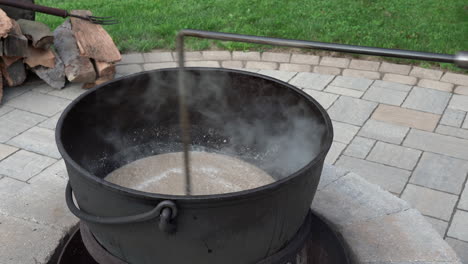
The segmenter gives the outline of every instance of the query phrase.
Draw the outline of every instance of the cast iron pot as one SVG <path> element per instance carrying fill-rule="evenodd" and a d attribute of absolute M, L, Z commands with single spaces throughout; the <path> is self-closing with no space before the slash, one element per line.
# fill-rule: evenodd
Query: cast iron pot
<path fill-rule="evenodd" d="M 59 150 L 65 161 L 70 180 L 66 194 L 68 206 L 73 213 L 87 223 L 93 235 L 111 254 L 126 262 L 135 264 L 172 263 L 257 263 L 283 248 L 299 229 L 307 215 L 319 181 L 325 157 L 332 143 L 333 133 L 331 121 L 325 110 L 312 98 L 298 88 L 273 78 L 245 71 L 209 68 L 186 68 L 185 81 L 189 96 L 188 105 L 191 122 L 192 145 L 194 149 L 221 153 L 242 159 L 263 169 L 276 179 L 275 183 L 244 191 L 225 194 L 197 196 L 167 195 L 148 193 L 122 187 L 102 179 L 112 171 L 130 162 L 148 156 L 182 150 L 178 117 L 177 69 L 164 69 L 141 73 L 117 79 L 88 91 L 71 103 L 63 113 L 57 125 L 56 138 Z M 72 190 L 79 207 L 73 203 Z"/>

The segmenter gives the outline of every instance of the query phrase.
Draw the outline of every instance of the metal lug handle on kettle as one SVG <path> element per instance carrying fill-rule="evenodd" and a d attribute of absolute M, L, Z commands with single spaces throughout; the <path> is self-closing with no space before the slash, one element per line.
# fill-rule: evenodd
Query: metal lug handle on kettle
<path fill-rule="evenodd" d="M 135 215 L 118 217 L 106 217 L 91 215 L 79 209 L 75 204 L 73 200 L 72 192 L 72 188 L 69 181 L 66 187 L 66 202 L 68 207 L 73 214 L 82 220 L 94 223 L 103 224 L 125 224 L 141 222 L 149 220 L 156 218 L 159 218 L 159 228 L 163 231 L 169 233 L 173 233 L 176 227 L 173 222 L 178 212 L 177 208 L 174 202 L 167 200 L 165 200 L 157 204 L 155 208 L 147 212 Z"/>

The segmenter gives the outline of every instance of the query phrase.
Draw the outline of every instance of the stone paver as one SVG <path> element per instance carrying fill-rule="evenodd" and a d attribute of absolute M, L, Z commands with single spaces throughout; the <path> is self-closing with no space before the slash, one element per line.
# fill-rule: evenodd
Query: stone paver
<path fill-rule="evenodd" d="M 217 61 L 187 61 L 185 64 L 186 67 L 216 67 L 214 68 L 220 67 L 220 63 Z"/>
<path fill-rule="evenodd" d="M 56 160 L 49 157 L 44 156 L 23 150 L 19 150 L 19 151 L 8 157 L 0 162 L 0 175 L 4 175 L 18 180 L 24 181 L 28 180 L 52 164 L 56 162 Z"/>
<path fill-rule="evenodd" d="M 348 97 L 342 96 L 335 102 L 328 112 L 331 118 L 334 120 L 356 125 L 362 125 L 370 116 L 377 105 L 376 103 Z"/>
<path fill-rule="evenodd" d="M 41 122 L 45 120 L 46 117 L 32 113 L 16 109 L 0 117 L 0 143 L 4 143 L 8 141 L 8 140 Z"/>
<path fill-rule="evenodd" d="M 286 53 L 268 52 L 264 52 L 261 54 L 261 58 L 263 61 L 278 62 L 283 62 L 287 63 L 290 62 L 291 53 Z"/>
<path fill-rule="evenodd" d="M 334 94 L 323 92 L 318 91 L 310 89 L 304 89 L 303 91 L 314 98 L 316 100 L 326 109 L 328 109 L 336 100 L 339 96 Z"/>
<path fill-rule="evenodd" d="M 405 189 L 401 197 L 403 199 L 408 202 L 417 209 L 423 214 L 447 221 L 450 220 L 451 215 L 458 197 L 455 195 L 445 193 L 418 186 L 412 184 L 408 184 Z"/>
<path fill-rule="evenodd" d="M 346 148 L 346 144 L 339 142 L 334 141 L 329 151 L 325 160 L 325 163 L 328 164 L 334 164 L 345 148 Z"/>
<path fill-rule="evenodd" d="M 359 133 L 360 136 L 374 139 L 390 143 L 399 144 L 401 143 L 408 132 L 409 128 L 392 124 L 371 119 L 367 121 L 365 125 L 362 128 Z"/>
<path fill-rule="evenodd" d="M 453 73 L 449 72 L 446 72 L 441 79 L 441 81 L 446 82 L 452 83 L 463 86 L 468 86 L 468 75 L 458 74 Z"/>
<path fill-rule="evenodd" d="M 458 204 L 458 208 L 468 211 L 468 182 L 466 182 L 464 187 L 463 192 L 461 196 Z"/>
<path fill-rule="evenodd" d="M 426 220 L 430 223 L 439 234 L 442 237 L 444 237 L 447 229 L 448 227 L 448 222 L 438 219 L 426 216 Z"/>
<path fill-rule="evenodd" d="M 351 62 L 349 66 L 349 68 L 353 69 L 371 71 L 378 71 L 380 64 L 380 62 L 374 61 L 362 60 L 353 59 Z"/>
<path fill-rule="evenodd" d="M 36 92 L 28 92 L 21 95 L 12 99 L 12 100 L 7 102 L 7 105 L 23 110 L 39 114 L 50 117 L 63 110 L 71 101 L 65 99 L 54 96 L 41 94 Z"/>
<path fill-rule="evenodd" d="M 31 178 L 31 181 L 35 181 L 37 176 L 38 177 L 58 177 L 63 179 L 68 180 L 68 174 L 66 168 L 65 163 L 63 159 L 61 159 L 41 172 L 41 173 Z"/>
<path fill-rule="evenodd" d="M 457 94 L 466 95 L 468 95 L 468 86 L 458 86 L 456 87 L 454 92 Z"/>
<path fill-rule="evenodd" d="M 34 87 L 30 85 L 23 85 L 25 86 L 13 87 L 4 87 L 3 90 L 3 95 L 2 102 L 6 103 L 8 101 L 31 90 Z"/>
<path fill-rule="evenodd" d="M 259 52 L 245 52 L 233 51 L 232 55 L 232 59 L 234 60 L 249 61 L 255 61 L 255 60 L 259 61 L 261 56 Z"/>
<path fill-rule="evenodd" d="M 55 89 L 48 93 L 48 94 L 70 100 L 74 100 L 75 99 L 79 96 L 87 91 L 87 90 L 81 88 L 82 85 L 80 84 L 74 84 L 67 87 L 66 88 L 66 89 L 59 90 Z"/>
<path fill-rule="evenodd" d="M 381 74 L 377 72 L 360 70 L 348 69 L 344 69 L 342 75 L 344 76 L 360 78 L 364 78 L 374 80 L 380 79 L 381 78 Z"/>
<path fill-rule="evenodd" d="M 143 55 L 144 61 L 145 63 L 160 62 L 169 62 L 174 61 L 174 59 L 171 52 L 160 52 L 154 53 L 156 52 L 152 52 L 150 53 L 144 53 Z"/>
<path fill-rule="evenodd" d="M 379 70 L 381 72 L 398 74 L 403 75 L 408 75 L 411 69 L 411 66 L 407 65 L 396 64 L 384 62 L 382 62 L 382 63 Z"/>
<path fill-rule="evenodd" d="M 453 90 L 454 85 L 450 83 L 448 83 L 437 81 L 426 79 L 422 79 L 418 82 L 418 86 L 421 87 L 434 89 L 443 91 L 450 92 Z"/>
<path fill-rule="evenodd" d="M 373 86 L 369 88 L 369 90 L 364 94 L 363 99 L 364 99 L 380 103 L 399 106 L 402 104 L 406 97 L 407 96 L 407 92 L 391 90 L 392 89 L 383 88 L 381 87 Z"/>
<path fill-rule="evenodd" d="M 290 80 L 298 73 L 294 72 L 289 72 L 273 70 L 261 70 L 257 73 L 261 74 L 275 78 L 285 82 L 291 81 Z"/>
<path fill-rule="evenodd" d="M 461 259 L 462 261 L 462 263 L 468 263 L 468 242 L 466 242 L 458 240 L 451 238 L 446 238 L 447 243 L 450 245 Z"/>
<path fill-rule="evenodd" d="M 328 85 L 324 91 L 330 93 L 336 94 L 339 95 L 343 95 L 356 98 L 361 98 L 364 93 L 364 92 L 357 90 L 347 88 L 339 87 L 331 85 Z"/>
<path fill-rule="evenodd" d="M 315 73 L 298 73 L 290 82 L 290 84 L 297 86 L 301 88 L 318 90 L 322 90 L 333 80 L 334 76 L 330 75 L 323 75 Z"/>
<path fill-rule="evenodd" d="M 319 64 L 320 56 L 311 55 L 297 54 L 292 54 L 290 62 L 293 63 L 302 64 L 317 65 Z"/>
<path fill-rule="evenodd" d="M 389 191 L 398 194 L 402 191 L 410 175 L 410 172 L 402 169 L 395 168 L 372 162 L 364 160 L 346 156 L 341 156 L 339 160 L 336 162 L 336 166 L 344 168 L 356 173 L 370 182 L 376 184 Z"/>
<path fill-rule="evenodd" d="M 55 134 L 53 130 L 38 127 L 34 127 L 7 142 L 8 144 L 30 151 L 52 157 L 56 159 L 60 159 L 61 157 L 55 142 Z"/>
<path fill-rule="evenodd" d="M 184 55 L 185 61 L 197 61 L 204 60 L 202 53 L 203 52 L 197 51 L 192 51 L 190 52 L 184 52 Z M 172 55 L 175 61 L 177 61 L 179 57 L 177 52 L 173 52 Z"/>
<path fill-rule="evenodd" d="M 456 210 L 456 211 L 451 224 L 447 233 L 448 236 L 459 239 L 460 240 L 467 241 L 468 243 L 468 212 L 459 210 Z"/>
<path fill-rule="evenodd" d="M 410 73 L 411 76 L 414 76 L 419 78 L 435 80 L 439 80 L 441 77 L 443 73 L 443 72 L 439 70 L 435 70 L 418 67 L 413 67 L 412 71 Z"/>
<path fill-rule="evenodd" d="M 410 85 L 415 85 L 417 81 L 417 78 L 412 76 L 401 75 L 397 74 L 392 74 L 388 73 L 384 75 L 383 80 L 386 81 L 395 82 Z"/>
<path fill-rule="evenodd" d="M 259 69 L 275 70 L 278 68 L 278 64 L 274 62 L 268 62 L 252 61 L 248 61 L 246 64 L 246 68 Z"/>
<path fill-rule="evenodd" d="M 413 173 L 410 182 L 419 185 L 442 191 L 449 192 L 455 194 L 460 194 L 468 172 L 468 161 L 437 154 L 425 152 L 422 156 L 421 159 Z"/>
<path fill-rule="evenodd" d="M 376 144 L 367 158 L 368 160 L 404 169 L 413 170 L 421 154 L 421 151 L 382 142 L 377 142 Z"/>
<path fill-rule="evenodd" d="M 204 60 L 213 60 L 217 61 L 224 60 L 230 60 L 231 58 L 231 53 L 228 51 L 203 51 L 202 53 Z"/>
<path fill-rule="evenodd" d="M 51 117 L 43 122 L 40 123 L 36 126 L 40 127 L 45 128 L 52 130 L 55 130 L 59 119 L 61 117 L 62 113 L 59 113 L 52 117 Z"/>
<path fill-rule="evenodd" d="M 360 128 L 357 126 L 352 125 L 336 121 L 333 121 L 334 139 L 335 140 L 342 143 L 349 144 L 350 142 L 354 137 Z"/>
<path fill-rule="evenodd" d="M 316 66 L 313 68 L 313 72 L 316 73 L 323 74 L 334 75 L 338 75 L 341 73 L 341 69 L 340 68 L 325 66 Z"/>
<path fill-rule="evenodd" d="M 320 60 L 320 65 L 323 66 L 336 67 L 341 68 L 345 68 L 349 65 L 350 61 L 350 60 L 345 58 L 327 57 L 322 57 L 321 62 Z"/>
<path fill-rule="evenodd" d="M 378 120 L 397 125 L 410 127 L 428 131 L 432 131 L 435 129 L 440 118 L 440 115 L 433 114 L 399 107 L 380 104 L 373 114 L 372 119 Z"/>
<path fill-rule="evenodd" d="M 376 80 L 372 85 L 372 86 L 379 87 L 387 89 L 396 90 L 394 91 L 408 92 L 411 90 L 412 86 L 407 85 L 393 82 L 378 80 Z"/>
<path fill-rule="evenodd" d="M 143 69 L 146 71 L 154 70 L 158 69 L 169 68 L 174 68 L 178 66 L 176 62 L 162 62 L 160 63 L 147 63 L 143 64 Z"/>
<path fill-rule="evenodd" d="M 467 110 L 468 112 L 468 96 L 464 95 L 453 95 L 452 99 L 450 101 L 449 108 L 461 110 L 466 112 Z"/>
<path fill-rule="evenodd" d="M 311 70 L 312 69 L 310 65 L 300 64 L 281 63 L 279 69 L 279 70 L 283 71 L 294 72 L 310 72 Z"/>
<path fill-rule="evenodd" d="M 138 64 L 127 64 L 125 65 L 117 65 L 116 70 L 116 75 L 120 76 L 124 76 L 129 75 L 140 72 L 143 70 L 142 66 Z"/>
<path fill-rule="evenodd" d="M 468 139 L 468 130 L 454 127 L 442 125 L 439 125 L 436 130 L 436 133 L 440 134 L 447 135 L 460 138 L 467 139 Z"/>
<path fill-rule="evenodd" d="M 243 68 L 243 64 L 242 61 L 223 61 L 221 64 L 222 67 L 224 68 L 228 68 L 239 69 Z"/>
<path fill-rule="evenodd" d="M 9 106 L 4 105 L 0 105 L 0 116 L 1 116 L 10 112 L 14 110 L 14 108 Z"/>
<path fill-rule="evenodd" d="M 122 56 L 122 60 L 117 64 L 134 64 L 143 63 L 144 61 L 143 55 L 140 53 L 132 53 L 128 54 L 123 54 Z"/>
<path fill-rule="evenodd" d="M 447 108 L 449 109 L 446 109 L 440 121 L 440 124 L 444 125 L 457 127 L 461 127 L 465 118 L 467 112 L 463 111 L 454 109 Z"/>
<path fill-rule="evenodd" d="M 368 79 L 352 77 L 341 76 L 337 76 L 330 85 L 346 88 L 362 91 L 366 91 L 372 83 L 374 81 Z"/>
<path fill-rule="evenodd" d="M 428 132 L 419 130 L 411 129 L 411 130 L 402 145 L 409 147 L 441 154 L 451 156 L 457 158 L 468 160 L 468 140 L 460 139 L 452 137 Z"/>
<path fill-rule="evenodd" d="M 352 144 L 349 144 L 344 153 L 345 155 L 363 159 L 367 156 L 372 148 L 375 144 L 376 140 L 361 137 L 357 136 L 358 137 L 355 137 L 351 143 Z"/>
<path fill-rule="evenodd" d="M 19 149 L 8 145 L 2 144 L 0 142 L 0 161 L 6 158 L 18 150 Z"/>
<path fill-rule="evenodd" d="M 462 128 L 467 129 L 468 129 L 468 112 L 463 123 Z"/>
<path fill-rule="evenodd" d="M 448 103 L 451 95 L 448 93 L 436 90 L 418 87 L 414 87 L 403 104 L 403 107 L 432 113 L 437 114 L 442 114 Z"/>

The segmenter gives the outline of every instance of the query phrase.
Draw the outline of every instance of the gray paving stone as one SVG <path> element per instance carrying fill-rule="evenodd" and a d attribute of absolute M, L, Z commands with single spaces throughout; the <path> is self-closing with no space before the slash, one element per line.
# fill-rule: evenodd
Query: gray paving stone
<path fill-rule="evenodd" d="M 332 124 L 333 124 L 334 136 L 334 140 L 342 143 L 349 144 L 356 134 L 359 131 L 360 127 L 340 122 L 336 121 L 333 121 Z"/>
<path fill-rule="evenodd" d="M 395 82 L 410 85 L 415 85 L 417 81 L 417 79 L 416 77 L 403 75 L 387 73 L 383 76 L 383 80 L 386 81 Z"/>
<path fill-rule="evenodd" d="M 411 76 L 414 76 L 419 78 L 435 80 L 439 80 L 441 77 L 443 73 L 442 71 L 438 70 L 427 69 L 419 67 L 413 67 L 412 71 L 410 73 Z"/>
<path fill-rule="evenodd" d="M 457 127 L 461 127 L 467 112 L 463 111 L 449 108 L 447 108 L 444 113 L 441 120 L 440 119 L 440 124 L 444 125 Z"/>
<path fill-rule="evenodd" d="M 34 87 L 30 85 L 20 85 L 22 86 L 12 87 L 3 87 L 3 95 L 2 102 L 5 103 L 10 100 L 29 91 Z"/>
<path fill-rule="evenodd" d="M 468 95 L 468 86 L 457 86 L 455 90 L 453 91 L 457 94 L 466 95 Z"/>
<path fill-rule="evenodd" d="M 323 92 L 318 91 L 310 89 L 304 89 L 303 91 L 314 98 L 316 100 L 326 109 L 328 109 L 336 100 L 339 96 L 334 94 Z"/>
<path fill-rule="evenodd" d="M 460 194 L 468 172 L 468 161 L 458 159 L 442 155 L 426 152 L 422 155 L 421 159 L 413 173 L 410 182 L 430 188 L 455 194 Z"/>
<path fill-rule="evenodd" d="M 452 92 L 454 85 L 450 83 L 448 83 L 437 81 L 426 79 L 422 79 L 418 82 L 418 86 L 421 87 L 434 89 L 448 92 Z"/>
<path fill-rule="evenodd" d="M 341 70 L 340 68 L 324 66 L 314 66 L 313 71 L 315 73 L 331 75 L 339 75 L 341 74 Z"/>
<path fill-rule="evenodd" d="M 30 151 L 48 156 L 56 159 L 60 159 L 61 157 L 55 142 L 55 131 L 47 129 L 38 127 L 34 127 L 20 135 L 15 137 L 8 142 L 8 144 Z"/>
<path fill-rule="evenodd" d="M 56 248 L 60 245 L 62 239 L 65 235 L 65 231 L 57 229 L 30 221 L 28 221 L 0 214 L 0 228 L 1 238 L 3 242 L 0 248 L 0 263 L 11 264 L 32 264 L 47 263 L 51 260 L 52 254 Z"/>
<path fill-rule="evenodd" d="M 468 160 L 468 140 L 461 139 L 449 136 L 441 135 L 424 131 L 413 129 L 411 130 L 403 143 L 403 145 L 408 147 L 450 156 L 453 157 Z"/>
<path fill-rule="evenodd" d="M 18 150 L 19 149 L 8 145 L 2 144 L 0 142 L 0 161 L 4 159 L 12 154 Z"/>
<path fill-rule="evenodd" d="M 368 160 L 404 169 L 413 170 L 421 154 L 421 151 L 382 142 L 377 142 L 376 144 L 367 158 Z"/>
<path fill-rule="evenodd" d="M 378 70 L 380 66 L 380 62 L 375 61 L 361 60 L 356 59 L 352 59 L 350 64 L 348 68 L 360 70 L 374 71 L 378 71 Z"/>
<path fill-rule="evenodd" d="M 464 187 L 463 189 L 462 196 L 461 194 L 460 199 L 457 207 L 464 210 L 468 211 L 468 182 L 466 182 Z"/>
<path fill-rule="evenodd" d="M 331 118 L 334 120 L 361 126 L 370 116 L 374 110 L 377 106 L 376 103 L 348 97 L 342 95 L 333 105 L 328 111 Z"/>
<path fill-rule="evenodd" d="M 139 64 L 127 64 L 123 65 L 117 65 L 116 70 L 116 75 L 123 76 L 129 75 L 143 71 L 143 69 L 141 65 Z"/>
<path fill-rule="evenodd" d="M 433 131 L 436 127 L 440 119 L 440 115 L 418 111 L 400 107 L 393 106 L 382 104 L 380 104 L 373 114 L 372 119 L 383 121 L 387 123 L 408 127 L 410 127 L 428 131 Z"/>
<path fill-rule="evenodd" d="M 231 60 L 231 52 L 227 51 L 202 51 L 202 55 L 205 61 L 206 60 Z"/>
<path fill-rule="evenodd" d="M 30 181 L 34 182 L 35 181 L 37 177 L 57 177 L 61 178 L 65 180 L 68 180 L 68 173 L 66 169 L 65 163 L 63 159 L 61 159 L 52 165 L 48 167 L 40 173 L 37 175 L 31 178 Z"/>
<path fill-rule="evenodd" d="M 451 94 L 444 92 L 440 91 L 426 88 L 414 87 L 403 104 L 403 107 L 438 114 L 442 114 L 444 111 L 450 99 Z"/>
<path fill-rule="evenodd" d="M 278 62 L 284 62 L 286 63 L 290 61 L 291 54 L 290 53 L 286 53 L 268 52 L 264 52 L 261 54 L 261 58 L 263 61 Z"/>
<path fill-rule="evenodd" d="M 350 60 L 345 58 L 341 58 L 331 57 L 326 56 L 321 58 L 320 65 L 322 66 L 326 66 L 342 68 L 347 68 L 350 62 Z"/>
<path fill-rule="evenodd" d="M 392 82 L 379 80 L 376 80 L 372 85 L 372 86 L 384 88 L 393 90 L 405 92 L 409 92 L 411 90 L 411 86 L 399 83 Z"/>
<path fill-rule="evenodd" d="M 468 242 L 468 212 L 459 210 L 456 210 L 456 211 L 451 224 L 447 233 L 448 236 L 461 240 Z"/>
<path fill-rule="evenodd" d="M 344 69 L 342 75 L 344 76 L 360 78 L 364 78 L 373 80 L 377 80 L 381 78 L 381 74 L 379 72 L 369 71 L 360 70 L 348 69 Z"/>
<path fill-rule="evenodd" d="M 341 76 L 337 76 L 330 85 L 346 88 L 348 88 L 361 91 L 366 91 L 372 83 L 374 81 L 368 79 L 352 77 Z"/>
<path fill-rule="evenodd" d="M 468 129 L 468 112 L 463 123 L 462 128 L 467 129 Z"/>
<path fill-rule="evenodd" d="M 285 82 L 291 81 L 290 80 L 298 73 L 294 72 L 288 72 L 273 70 L 261 70 L 257 73 L 261 74 L 275 78 Z"/>
<path fill-rule="evenodd" d="M 253 61 L 259 61 L 261 56 L 259 52 L 247 52 L 233 51 L 232 55 L 233 59 L 234 60 Z"/>
<path fill-rule="evenodd" d="M 16 109 L 0 117 L 0 143 L 4 143 L 8 141 L 8 140 L 32 127 L 46 119 L 46 117 L 32 113 Z"/>
<path fill-rule="evenodd" d="M 376 184 L 389 191 L 398 194 L 402 191 L 410 175 L 410 172 L 405 170 L 391 167 L 373 162 L 346 156 L 341 156 L 339 160 L 336 162 L 336 166 L 346 169 L 355 173 L 361 176 L 370 182 Z"/>
<path fill-rule="evenodd" d="M 63 110 L 71 101 L 65 99 L 59 98 L 55 96 L 45 95 L 40 93 L 34 92 L 28 92 L 24 94 L 14 98 L 10 101 L 7 102 L 7 105 L 20 109 L 50 117 Z"/>
<path fill-rule="evenodd" d="M 163 62 L 159 63 L 147 63 L 143 64 L 143 69 L 146 71 L 154 70 L 159 69 L 169 68 L 173 68 L 177 67 L 177 63 L 175 62 Z"/>
<path fill-rule="evenodd" d="M 322 90 L 333 80 L 334 76 L 330 75 L 326 75 L 314 73 L 298 73 L 289 83 L 298 87 L 309 89 L 320 90 Z"/>
<path fill-rule="evenodd" d="M 348 244 L 352 245 L 354 255 L 357 263 L 390 264 L 405 264 L 418 263 L 422 264 L 451 263 L 460 263 L 455 253 L 417 210 L 413 209 L 408 209 L 395 214 L 387 215 L 347 226 L 341 233 L 345 237 Z M 369 246 L 370 243 L 375 246 Z"/>
<path fill-rule="evenodd" d="M 425 216 L 426 219 L 433 227 L 439 234 L 442 238 L 445 236 L 446 231 L 448 227 L 448 222 L 438 219 Z"/>
<path fill-rule="evenodd" d="M 311 55 L 299 54 L 292 54 L 290 63 L 305 64 L 314 65 L 318 65 L 319 63 L 320 56 Z"/>
<path fill-rule="evenodd" d="M 328 85 L 324 91 L 330 93 L 336 94 L 339 95 L 343 95 L 356 98 L 361 98 L 364 93 L 364 92 L 358 90 L 346 88 L 339 87 L 331 85 Z"/>
<path fill-rule="evenodd" d="M 468 86 L 468 75 L 451 73 L 452 72 L 446 72 L 441 79 L 441 81 L 445 82 L 452 83 L 463 86 Z"/>
<path fill-rule="evenodd" d="M 376 140 L 361 137 L 357 136 L 358 137 L 355 137 L 351 143 L 352 144 L 349 144 L 344 153 L 345 155 L 358 158 L 363 159 L 368 155 L 374 145 L 376 141 Z"/>
<path fill-rule="evenodd" d="M 407 65 L 396 64 L 384 62 L 383 61 L 379 70 L 381 72 L 392 73 L 404 75 L 408 75 L 411 69 L 411 66 Z"/>
<path fill-rule="evenodd" d="M 243 64 L 242 61 L 223 61 L 221 64 L 223 68 L 239 69 L 243 68 Z"/>
<path fill-rule="evenodd" d="M 169 62 L 174 61 L 174 59 L 171 52 L 152 52 L 148 53 L 144 53 L 143 55 L 144 61 L 145 63 L 154 62 Z M 142 62 L 138 62 L 136 63 L 140 63 Z"/>
<path fill-rule="evenodd" d="M 407 92 L 398 91 L 390 89 L 379 87 L 373 86 L 368 89 L 368 91 L 364 94 L 363 99 L 364 99 L 376 102 L 381 103 L 392 105 L 400 106 L 403 102 L 407 95 Z"/>
<path fill-rule="evenodd" d="M 349 173 L 349 171 L 342 169 L 332 165 L 326 164 L 324 164 L 318 187 L 317 186 L 317 191 L 318 191 L 325 188 L 330 184 L 331 184 L 339 179 Z"/>
<path fill-rule="evenodd" d="M 383 190 L 379 187 L 366 181 L 357 175 L 351 172 L 335 181 L 319 191 L 314 198 L 312 205 L 312 209 L 322 215 L 326 216 L 326 219 L 331 222 L 340 229 L 347 225 L 357 222 L 364 222 L 368 220 L 390 214 L 394 214 L 410 208 L 409 205 L 404 201 Z"/>
<path fill-rule="evenodd" d="M 122 60 L 117 64 L 134 64 L 143 63 L 144 61 L 143 55 L 140 53 L 133 53 L 129 54 L 123 54 L 122 56 Z"/>
<path fill-rule="evenodd" d="M 403 199 L 408 202 L 417 209 L 423 214 L 444 220 L 449 221 L 456 202 L 457 202 L 458 196 L 446 193 L 433 190 L 423 187 L 417 186 L 412 184 L 408 184 L 401 197 Z"/>
<path fill-rule="evenodd" d="M 282 63 L 281 62 L 279 69 L 280 71 L 299 72 L 310 72 L 312 68 L 310 65 L 302 64 L 301 64 Z"/>
<path fill-rule="evenodd" d="M 451 100 L 450 101 L 449 108 L 461 110 L 466 112 L 467 110 L 468 112 L 468 96 L 455 94 L 456 95 L 453 95 Z"/>
<path fill-rule="evenodd" d="M 359 135 L 363 137 L 370 138 L 386 142 L 396 144 L 400 144 L 403 140 L 409 130 L 409 128 L 380 121 L 369 119 L 365 124 L 360 131 Z"/>
<path fill-rule="evenodd" d="M 39 127 L 46 128 L 51 130 L 55 130 L 57 124 L 60 117 L 61 117 L 62 113 L 59 113 L 54 116 L 49 118 L 43 122 L 38 124 L 37 126 Z"/>
<path fill-rule="evenodd" d="M 260 69 L 275 70 L 278 68 L 278 64 L 274 62 L 269 62 L 251 61 L 247 61 L 246 66 L 246 68 Z"/>
<path fill-rule="evenodd" d="M 0 104 L 0 116 L 4 115 L 14 110 L 14 108 L 12 107 Z"/>
<path fill-rule="evenodd" d="M 204 58 L 201 52 L 199 51 L 195 51 L 187 52 L 188 51 L 184 52 L 184 61 L 197 61 L 204 60 Z M 175 61 L 178 61 L 178 54 L 177 52 L 173 52 L 172 55 Z"/>
<path fill-rule="evenodd" d="M 185 64 L 186 67 L 220 67 L 220 63 L 217 61 L 187 61 Z"/>
<path fill-rule="evenodd" d="M 56 160 L 51 158 L 40 155 L 23 150 L 21 150 L 1 161 L 0 162 L 0 174 L 19 180 L 24 181 L 28 180 L 52 164 L 56 162 Z"/>
<path fill-rule="evenodd" d="M 466 242 L 450 238 L 449 237 L 445 239 L 447 242 L 454 250 L 460 258 L 463 264 L 464 263 L 468 263 L 468 242 Z"/>
<path fill-rule="evenodd" d="M 439 134 L 447 135 L 465 139 L 468 139 L 468 130 L 460 128 L 442 125 L 439 125 L 436 130 L 435 132 Z"/>
<path fill-rule="evenodd" d="M 81 88 L 82 84 L 74 84 L 72 85 L 67 87 L 61 90 L 57 90 L 55 89 L 48 93 L 51 95 L 63 98 L 70 100 L 74 100 L 75 99 L 79 96 L 87 91 L 87 90 Z"/>
<path fill-rule="evenodd" d="M 334 141 L 326 157 L 325 162 L 327 164 L 334 164 L 343 151 L 346 147 L 346 144 L 339 142 Z"/>
<path fill-rule="evenodd" d="M 33 86 L 35 87 L 31 89 L 32 91 L 46 94 L 56 89 L 52 87 L 45 83 L 38 83 L 40 84 Z"/>

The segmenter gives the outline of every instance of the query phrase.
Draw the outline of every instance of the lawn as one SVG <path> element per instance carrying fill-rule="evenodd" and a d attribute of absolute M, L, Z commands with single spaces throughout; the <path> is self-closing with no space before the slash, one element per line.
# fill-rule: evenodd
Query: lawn
<path fill-rule="evenodd" d="M 297 39 L 391 48 L 397 48 L 440 53 L 455 53 L 461 50 L 468 50 L 468 2 L 463 0 L 297 0 L 172 0 L 37 0 L 35 3 L 65 9 L 88 9 L 98 16 L 114 16 L 120 19 L 122 23 L 106 27 L 122 52 L 137 51 L 148 51 L 154 49 L 173 49 L 176 32 L 183 28 L 188 28 Z M 269 47 L 261 47 L 250 44 L 208 41 L 191 39 L 187 43 L 187 48 L 196 50 L 218 48 L 234 50 L 264 49 Z M 39 14 L 37 18 L 53 27 L 63 22 L 62 18 Z"/>

